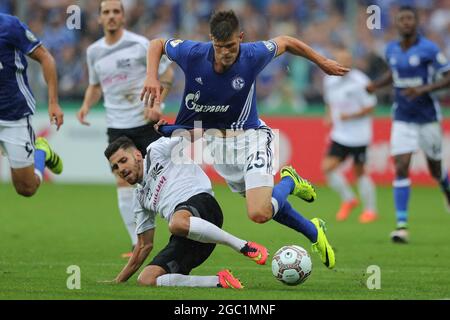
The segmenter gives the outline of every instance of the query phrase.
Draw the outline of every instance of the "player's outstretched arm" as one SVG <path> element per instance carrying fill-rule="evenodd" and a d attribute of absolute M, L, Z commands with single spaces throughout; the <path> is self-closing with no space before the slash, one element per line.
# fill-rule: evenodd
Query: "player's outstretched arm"
<path fill-rule="evenodd" d="M 141 266 L 150 253 L 153 247 L 154 229 L 150 229 L 138 235 L 138 242 L 133 252 L 132 256 L 129 260 L 127 264 L 115 279 L 116 283 L 126 282 Z"/>
<path fill-rule="evenodd" d="M 63 119 L 64 115 L 62 110 L 59 104 L 58 95 L 58 88 L 57 71 L 55 61 L 53 57 L 50 53 L 45 47 L 41 45 L 34 50 L 29 56 L 33 59 L 40 63 L 43 73 L 46 82 L 48 87 L 48 111 L 51 123 L 55 123 L 58 131 L 64 121 Z"/>
<path fill-rule="evenodd" d="M 286 52 L 286 51 L 292 54 L 303 57 L 311 61 L 321 68 L 325 73 L 329 75 L 342 76 L 351 70 L 341 65 L 335 61 L 327 58 L 321 55 L 309 46 L 303 42 L 295 38 L 288 36 L 279 36 L 273 39 L 273 40 L 278 46 L 277 56 L 282 54 Z"/>
<path fill-rule="evenodd" d="M 366 89 L 369 93 L 373 93 L 377 90 L 384 87 L 392 84 L 393 83 L 393 79 L 392 72 L 393 71 L 389 70 L 378 79 L 372 82 L 367 85 Z"/>
<path fill-rule="evenodd" d="M 164 52 L 164 47 L 165 39 L 156 39 L 151 41 L 148 49 L 147 56 L 147 75 L 144 83 L 144 87 L 141 93 L 141 101 L 144 101 L 146 106 L 153 105 L 153 103 L 161 104 L 161 94 L 162 88 L 160 83 L 158 79 L 158 71 L 161 58 Z"/>
<path fill-rule="evenodd" d="M 100 84 L 95 84 L 97 85 L 89 85 L 87 89 L 86 90 L 84 98 L 83 103 L 80 109 L 77 113 L 77 118 L 81 124 L 89 126 L 91 124 L 85 120 L 86 117 L 89 112 L 91 107 L 97 103 L 101 98 L 102 94 L 102 90 Z"/>

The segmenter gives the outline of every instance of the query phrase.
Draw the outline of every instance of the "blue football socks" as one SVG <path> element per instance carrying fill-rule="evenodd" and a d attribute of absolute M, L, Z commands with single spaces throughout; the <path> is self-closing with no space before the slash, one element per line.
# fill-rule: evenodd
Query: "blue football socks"
<path fill-rule="evenodd" d="M 397 228 L 406 228 L 408 220 L 408 207 L 410 195 L 410 191 L 411 183 L 409 179 L 401 179 L 397 178 L 393 183 L 394 191 L 394 200 L 396 212 L 397 222 Z"/>
<path fill-rule="evenodd" d="M 288 196 L 294 188 L 294 181 L 289 177 L 285 177 L 273 188 L 272 197 L 273 219 L 274 220 L 305 235 L 311 242 L 315 243 L 317 240 L 317 230 L 314 224 L 309 220 L 305 218 L 291 206 L 287 199 Z"/>
<path fill-rule="evenodd" d="M 42 175 L 43 176 L 44 174 L 45 166 L 46 152 L 42 150 L 38 149 L 36 149 L 34 155 L 34 163 L 35 169 L 37 169 Z"/>

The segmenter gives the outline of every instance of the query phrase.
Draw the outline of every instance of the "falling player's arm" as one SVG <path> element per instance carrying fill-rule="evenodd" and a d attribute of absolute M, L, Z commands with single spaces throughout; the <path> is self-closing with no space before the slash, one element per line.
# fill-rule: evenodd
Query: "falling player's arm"
<path fill-rule="evenodd" d="M 299 56 L 303 57 L 309 60 L 314 63 L 322 69 L 325 73 L 329 75 L 342 76 L 346 74 L 350 69 L 346 68 L 335 61 L 330 59 L 328 59 L 317 52 L 309 46 L 303 42 L 295 38 L 288 36 L 279 36 L 271 40 L 276 43 L 277 47 L 277 52 L 276 57 L 286 52 Z"/>
<path fill-rule="evenodd" d="M 55 61 L 53 57 L 47 49 L 42 45 L 40 45 L 33 51 L 29 55 L 29 57 L 36 61 L 40 63 L 43 72 L 44 78 L 47 84 L 48 88 L 48 112 L 50 117 L 50 121 L 55 122 L 58 130 L 63 123 L 63 112 L 59 106 L 58 93 L 58 88 L 57 71 Z"/>
<path fill-rule="evenodd" d="M 132 256 L 129 260 L 127 264 L 123 269 L 118 275 L 115 280 L 116 283 L 126 282 L 142 265 L 146 259 L 149 255 L 153 248 L 154 234 L 154 229 L 149 229 L 138 235 L 138 242 L 133 251 Z"/>

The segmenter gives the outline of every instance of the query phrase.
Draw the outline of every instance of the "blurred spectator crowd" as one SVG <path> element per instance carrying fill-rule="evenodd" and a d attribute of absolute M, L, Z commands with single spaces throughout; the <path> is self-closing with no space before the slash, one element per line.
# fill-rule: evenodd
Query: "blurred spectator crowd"
<path fill-rule="evenodd" d="M 240 18 L 246 41 L 264 40 L 284 34 L 299 38 L 323 54 L 332 57 L 332 47 L 345 45 L 353 51 L 356 67 L 364 71 L 372 78 L 378 77 L 385 69 L 383 54 L 386 42 L 398 37 L 393 23 L 396 9 L 400 5 L 413 5 L 419 9 L 421 33 L 437 42 L 446 55 L 450 58 L 450 0 L 359 0 L 355 1 L 337 0 L 163 0 L 123 0 L 127 19 L 127 28 L 151 39 L 158 37 L 171 37 L 207 41 L 209 33 L 208 19 L 212 11 L 222 9 L 234 9 Z M 54 55 L 57 62 L 60 82 L 60 97 L 67 100 L 81 100 L 88 81 L 85 59 L 86 48 L 103 35 L 97 21 L 99 0 L 29 0 L 25 1 L 0 0 L 0 11 L 17 15 L 23 19 Z M 257 91 L 263 112 L 271 113 L 287 107 L 292 112 L 303 112 L 305 108 L 322 104 L 322 72 L 307 61 L 287 54 L 276 59 L 260 74 Z M 67 7 L 75 4 L 81 8 L 81 29 L 71 31 L 66 27 Z M 366 23 L 369 15 L 367 7 L 374 4 L 381 8 L 381 30 L 370 30 Z M 177 105 L 182 94 L 184 78 L 177 66 L 176 81 L 168 102 Z M 390 104 L 390 89 L 380 94 L 381 103 Z M 444 94 L 444 101 L 450 94 Z"/>

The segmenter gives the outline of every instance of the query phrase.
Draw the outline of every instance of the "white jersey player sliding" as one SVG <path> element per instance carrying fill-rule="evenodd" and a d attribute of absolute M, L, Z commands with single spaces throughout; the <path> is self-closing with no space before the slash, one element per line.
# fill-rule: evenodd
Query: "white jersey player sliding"
<path fill-rule="evenodd" d="M 130 138 L 120 137 L 109 145 L 105 152 L 105 156 L 109 160 L 112 171 L 132 185 L 137 185 L 134 195 L 134 202 L 137 228 L 138 242 L 127 264 L 113 281 L 118 283 L 127 281 L 141 266 L 152 250 L 155 228 L 155 218 L 158 212 L 169 224 L 169 230 L 172 235 L 166 247 L 158 253 L 138 277 L 138 283 L 142 285 L 155 286 L 220 287 L 239 289 L 244 287 L 226 268 L 213 276 L 189 276 L 190 271 L 204 262 L 211 254 L 217 243 L 226 245 L 252 259 L 258 264 L 264 265 L 268 256 L 267 250 L 264 246 L 237 238 L 221 229 L 223 218 L 221 209 L 214 197 L 210 180 L 200 167 L 192 162 L 186 161 L 179 163 L 171 158 L 172 150 L 181 143 L 183 138 L 161 138 L 148 146 L 145 159 Z"/>

